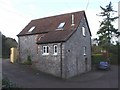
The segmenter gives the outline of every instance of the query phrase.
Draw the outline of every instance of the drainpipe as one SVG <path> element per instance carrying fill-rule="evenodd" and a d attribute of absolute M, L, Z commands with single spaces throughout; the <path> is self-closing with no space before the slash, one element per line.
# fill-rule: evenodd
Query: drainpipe
<path fill-rule="evenodd" d="M 19 52 L 18 59 L 19 64 L 20 62 L 20 37 L 18 35 L 18 54 Z"/>
<path fill-rule="evenodd" d="M 63 79 L 62 75 L 63 73 L 62 69 L 63 71 L 62 66 L 63 66 L 62 63 L 63 59 L 62 61 L 62 41 L 60 44 L 60 60 L 61 64 L 60 62 L 61 66 L 60 64 L 61 70 L 61 76 Z"/>

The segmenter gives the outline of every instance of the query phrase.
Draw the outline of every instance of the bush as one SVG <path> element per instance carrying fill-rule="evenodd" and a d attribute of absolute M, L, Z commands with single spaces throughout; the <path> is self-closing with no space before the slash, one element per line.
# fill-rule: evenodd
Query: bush
<path fill-rule="evenodd" d="M 92 65 L 98 64 L 100 61 L 106 61 L 105 56 L 104 58 L 102 54 L 93 54 L 92 57 Z"/>
<path fill-rule="evenodd" d="M 112 64 L 116 64 L 114 65 L 118 64 L 118 55 L 114 54 L 111 54 L 110 57 L 110 63 Z"/>
<path fill-rule="evenodd" d="M 29 54 L 27 57 L 27 60 L 24 61 L 23 64 L 28 65 L 32 65 L 32 63 L 31 56 Z"/>
<path fill-rule="evenodd" d="M 27 60 L 29 64 L 32 64 L 32 61 L 30 55 L 28 55 Z"/>
<path fill-rule="evenodd" d="M 12 82 L 6 77 L 2 79 L 2 89 L 15 88 L 17 88 L 16 84 Z"/>
<path fill-rule="evenodd" d="M 4 35 L 2 35 L 2 58 L 10 58 L 10 48 L 15 47 L 17 47 L 18 44 L 16 40 L 12 38 L 7 37 Z"/>
<path fill-rule="evenodd" d="M 98 64 L 100 61 L 108 61 L 106 57 L 103 56 L 103 54 L 93 54 L 92 57 L 92 65 Z M 111 64 L 118 64 L 118 55 L 110 53 L 109 55 L 110 63 Z"/>

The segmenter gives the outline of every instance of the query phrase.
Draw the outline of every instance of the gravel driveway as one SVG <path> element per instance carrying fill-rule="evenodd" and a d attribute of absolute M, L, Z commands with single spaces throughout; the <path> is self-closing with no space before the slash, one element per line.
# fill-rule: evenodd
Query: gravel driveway
<path fill-rule="evenodd" d="M 13 64 L 8 61 L 10 60 L 3 60 L 2 64 L 3 76 L 7 76 L 10 80 L 17 84 L 18 87 L 25 88 L 118 88 L 118 66 L 113 65 L 111 66 L 111 70 L 107 71 L 102 71 L 98 70 L 87 72 L 89 73 L 82 74 L 78 76 L 71 78 L 67 80 L 65 80 L 49 75 L 33 69 L 31 67 L 23 65 L 17 64 L 18 63 Z"/>

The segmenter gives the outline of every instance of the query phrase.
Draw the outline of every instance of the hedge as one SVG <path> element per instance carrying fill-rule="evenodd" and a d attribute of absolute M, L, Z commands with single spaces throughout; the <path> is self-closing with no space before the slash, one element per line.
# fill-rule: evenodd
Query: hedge
<path fill-rule="evenodd" d="M 108 61 L 106 57 L 103 56 L 103 54 L 93 54 L 92 57 L 92 65 L 98 64 L 100 61 Z M 110 64 L 118 64 L 118 55 L 116 55 L 111 53 L 109 54 Z"/>
<path fill-rule="evenodd" d="M 92 65 L 97 64 L 101 61 L 106 61 L 106 60 L 105 56 L 104 58 L 102 54 L 93 54 L 92 57 Z"/>

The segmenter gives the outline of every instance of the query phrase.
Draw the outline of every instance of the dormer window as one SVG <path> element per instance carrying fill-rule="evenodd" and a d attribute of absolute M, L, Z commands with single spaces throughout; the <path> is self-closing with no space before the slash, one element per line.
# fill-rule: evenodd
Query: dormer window
<path fill-rule="evenodd" d="M 62 22 L 62 24 L 61 22 L 57 28 L 57 30 L 59 30 L 63 29 L 63 28 L 65 24 L 65 22 Z"/>
<path fill-rule="evenodd" d="M 32 32 L 35 28 L 35 26 L 34 26 L 30 28 L 28 32 Z"/>

